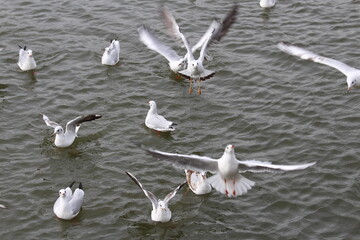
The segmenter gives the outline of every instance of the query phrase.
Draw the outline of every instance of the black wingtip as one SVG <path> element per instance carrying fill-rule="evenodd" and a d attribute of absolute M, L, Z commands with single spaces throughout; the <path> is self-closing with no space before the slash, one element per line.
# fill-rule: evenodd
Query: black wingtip
<path fill-rule="evenodd" d="M 21 50 L 22 48 L 22 46 L 18 45 Z"/>
<path fill-rule="evenodd" d="M 187 185 L 187 181 L 186 181 L 180 185 L 178 189 L 179 191 L 186 183 Z"/>
<path fill-rule="evenodd" d="M 69 188 L 73 188 L 71 187 L 74 185 L 75 181 L 73 181 L 69 186 Z"/>
<path fill-rule="evenodd" d="M 83 190 L 83 187 L 81 182 L 80 181 L 79 186 L 78 188 Z"/>

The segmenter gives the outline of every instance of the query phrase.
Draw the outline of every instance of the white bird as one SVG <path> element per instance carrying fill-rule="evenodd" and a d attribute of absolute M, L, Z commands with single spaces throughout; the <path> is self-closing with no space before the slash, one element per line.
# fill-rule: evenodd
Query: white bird
<path fill-rule="evenodd" d="M 205 59 L 207 49 L 210 44 L 215 41 L 219 41 L 227 32 L 232 23 L 235 21 L 237 12 L 237 5 L 234 5 L 231 11 L 229 12 L 221 23 L 214 21 L 204 35 L 196 45 L 192 49 L 189 43 L 185 36 L 181 31 L 175 19 L 169 11 L 165 7 L 161 8 L 161 15 L 170 35 L 171 35 L 177 39 L 182 41 L 187 50 L 185 57 L 187 61 L 187 68 L 178 72 L 178 73 L 186 78 L 190 79 L 190 84 L 194 80 L 198 81 L 205 80 L 213 76 L 215 72 L 204 68 L 203 63 Z M 200 55 L 198 59 L 195 59 L 193 53 L 200 45 L 201 47 Z M 201 94 L 200 85 L 198 85 L 198 94 Z M 189 92 L 191 92 L 191 84 L 190 86 Z"/>
<path fill-rule="evenodd" d="M 65 132 L 64 131 L 62 127 L 57 123 L 50 120 L 46 115 L 42 114 L 43 116 L 43 120 L 45 121 L 46 125 L 51 127 L 54 128 L 53 136 L 54 134 L 55 136 L 56 134 L 54 144 L 55 142 L 55 146 L 60 147 L 67 147 L 71 145 L 74 141 L 77 136 L 77 133 L 80 127 L 81 123 L 88 121 L 90 121 L 101 118 L 103 116 L 99 115 L 90 115 L 80 116 L 68 122 L 67 121 Z"/>
<path fill-rule="evenodd" d="M 115 39 L 110 41 L 110 46 L 105 48 L 105 50 L 102 57 L 102 64 L 107 65 L 113 65 L 117 64 L 119 60 L 120 50 L 120 44 L 118 40 Z"/>
<path fill-rule="evenodd" d="M 150 108 L 145 119 L 145 125 L 149 128 L 157 131 L 164 132 L 174 131 L 175 129 L 174 127 L 176 124 L 172 122 L 167 120 L 162 116 L 157 113 L 157 106 L 155 102 L 156 101 L 148 101 Z"/>
<path fill-rule="evenodd" d="M 211 192 L 212 188 L 210 184 L 206 181 L 207 177 L 206 176 L 206 172 L 201 172 L 185 169 L 186 179 L 189 187 L 195 194 L 200 195 L 206 194 Z"/>
<path fill-rule="evenodd" d="M 153 209 L 151 212 L 151 219 L 156 222 L 169 222 L 171 218 L 172 215 L 170 209 L 168 208 L 168 204 L 169 202 L 176 194 L 186 182 L 185 182 L 180 185 L 174 190 L 167 195 L 164 199 L 165 200 L 157 199 L 156 197 L 153 193 L 144 189 L 141 183 L 137 180 L 135 176 L 128 172 L 125 172 L 139 187 L 149 199 L 151 201 Z"/>
<path fill-rule="evenodd" d="M 356 88 L 360 87 L 360 70 L 349 66 L 346 64 L 336 60 L 318 55 L 317 54 L 299 47 L 295 46 L 289 44 L 284 42 L 280 42 L 277 46 L 281 50 L 291 55 L 299 57 L 302 59 L 308 60 L 330 66 L 331 67 L 335 68 L 345 74 L 347 78 L 346 81 L 348 86 L 348 90 L 349 92 L 352 88 Z"/>
<path fill-rule="evenodd" d="M 177 167 L 199 171 L 209 171 L 216 174 L 207 179 L 207 182 L 211 184 L 211 186 L 221 193 L 229 196 L 235 197 L 246 193 L 255 183 L 241 175 L 240 172 L 245 172 L 249 171 L 254 172 L 261 172 L 279 170 L 287 171 L 305 169 L 315 164 L 317 162 L 295 165 L 276 165 L 269 162 L 265 162 L 254 160 L 240 161 L 235 158 L 234 145 L 228 145 L 225 149 L 224 153 L 220 159 L 214 159 L 206 156 L 188 155 L 164 152 L 147 148 L 146 151 L 156 158 L 162 158 L 172 163 Z"/>
<path fill-rule="evenodd" d="M 5 205 L 1 204 L 0 203 L 0 208 L 6 209 L 5 208 L 7 207 Z"/>
<path fill-rule="evenodd" d="M 276 2 L 276 0 L 260 0 L 260 3 L 259 3 L 262 8 L 270 8 L 274 6 L 275 6 Z"/>
<path fill-rule="evenodd" d="M 25 71 L 32 70 L 36 68 L 36 63 L 32 53 L 32 50 L 26 50 L 26 46 L 25 45 L 23 49 L 20 45 L 19 48 L 20 46 L 19 55 L 18 63 L 17 63 L 21 70 Z"/>
<path fill-rule="evenodd" d="M 59 190 L 59 197 L 56 201 L 53 207 L 53 210 L 57 217 L 63 219 L 68 220 L 72 219 L 77 216 L 80 211 L 84 197 L 84 193 L 83 188 L 81 183 L 79 183 L 79 187 L 75 190 L 73 195 L 71 188 L 75 182 L 73 182 L 65 189 L 63 189 Z"/>

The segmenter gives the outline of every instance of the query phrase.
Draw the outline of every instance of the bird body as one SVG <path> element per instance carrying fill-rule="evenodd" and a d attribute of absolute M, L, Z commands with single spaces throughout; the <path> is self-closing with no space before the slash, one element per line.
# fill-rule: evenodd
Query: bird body
<path fill-rule="evenodd" d="M 43 120 L 45 121 L 46 125 L 54 128 L 54 133 L 52 134 L 57 136 L 55 136 L 55 140 L 54 142 L 55 146 L 65 148 L 65 147 L 69 147 L 74 141 L 77 136 L 77 133 L 80 127 L 81 123 L 88 121 L 91 121 L 103 117 L 99 115 L 90 115 L 80 116 L 70 121 L 66 124 L 66 128 L 64 132 L 63 128 L 57 123 L 52 121 L 44 114 L 42 114 L 43 116 Z"/>
<path fill-rule="evenodd" d="M 35 60 L 33 56 L 32 50 L 26 50 L 26 46 L 25 45 L 23 49 L 20 45 L 19 48 L 20 46 L 19 55 L 18 63 L 17 63 L 21 70 L 25 71 L 34 70 L 36 67 L 37 66 Z"/>
<path fill-rule="evenodd" d="M 77 216 L 80 211 L 81 207 L 84 197 L 84 193 L 81 182 L 78 187 L 73 194 L 71 188 L 75 182 L 73 182 L 70 186 L 65 189 L 61 189 L 59 192 L 59 197 L 56 201 L 53 207 L 54 212 L 57 217 L 63 219 L 68 220 L 72 219 Z"/>
<path fill-rule="evenodd" d="M 115 39 L 110 41 L 110 46 L 105 48 L 105 50 L 102 57 L 102 64 L 107 65 L 113 65 L 117 64 L 119 60 L 120 50 L 120 44 L 118 40 Z"/>
<path fill-rule="evenodd" d="M 157 131 L 164 132 L 174 131 L 175 130 L 174 126 L 177 125 L 172 122 L 167 120 L 162 116 L 157 113 L 157 106 L 155 102 L 156 101 L 149 101 L 149 104 L 150 108 L 145 119 L 145 125 L 149 128 Z"/>
<path fill-rule="evenodd" d="M 275 6 L 276 2 L 276 0 L 260 0 L 260 3 L 259 3 L 262 8 L 270 8 L 274 6 Z"/>
<path fill-rule="evenodd" d="M 205 194 L 210 193 L 212 189 L 211 185 L 207 182 L 206 172 L 203 171 L 201 172 L 185 169 L 185 172 L 188 185 L 191 190 L 197 195 L 201 195 Z"/>

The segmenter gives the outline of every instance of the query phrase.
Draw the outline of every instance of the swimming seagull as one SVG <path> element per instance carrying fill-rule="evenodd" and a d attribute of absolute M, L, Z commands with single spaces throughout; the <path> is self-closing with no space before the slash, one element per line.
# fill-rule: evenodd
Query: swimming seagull
<path fill-rule="evenodd" d="M 155 195 L 149 191 L 145 190 L 142 185 L 137 179 L 135 176 L 128 172 L 125 172 L 139 187 L 149 199 L 151 201 L 153 209 L 151 213 L 151 219 L 156 222 L 169 222 L 171 218 L 171 212 L 168 206 L 169 201 L 171 200 L 186 182 L 185 182 L 180 185 L 174 190 L 167 195 L 164 199 L 165 200 L 157 199 Z"/>
<path fill-rule="evenodd" d="M 221 158 L 215 159 L 204 156 L 190 155 L 171 153 L 150 149 L 144 149 L 154 157 L 164 159 L 172 163 L 174 166 L 185 169 L 189 169 L 197 171 L 209 171 L 216 174 L 207 179 L 207 182 L 214 188 L 221 193 L 231 197 L 235 197 L 246 193 L 255 183 L 241 175 L 240 172 L 262 172 L 278 170 L 288 171 L 304 169 L 314 165 L 317 162 L 295 165 L 276 165 L 269 162 L 264 162 L 256 160 L 239 161 L 236 158 L 234 150 L 234 145 L 227 145 Z"/>
<path fill-rule="evenodd" d="M 345 74 L 347 78 L 346 80 L 348 87 L 347 91 L 349 91 L 353 88 L 355 88 L 360 87 L 360 70 L 349 66 L 346 64 L 336 60 L 330 58 L 324 57 L 312 52 L 296 46 L 294 46 L 288 43 L 283 42 L 279 42 L 277 46 L 280 50 L 284 51 L 284 52 L 294 56 L 300 57 L 301 59 L 310 60 L 314 62 L 320 63 L 335 68 Z"/>
<path fill-rule="evenodd" d="M 231 25 L 235 20 L 237 12 L 237 4 L 232 9 L 227 15 L 221 24 L 213 21 L 209 28 L 196 46 L 196 48 L 191 48 L 189 43 L 185 36 L 181 31 L 175 19 L 166 7 L 161 7 L 161 15 L 164 22 L 170 34 L 177 39 L 182 41 L 187 50 L 187 52 L 185 56 L 187 61 L 187 68 L 179 72 L 179 74 L 189 79 L 190 79 L 190 83 L 194 80 L 198 81 L 205 80 L 213 76 L 216 72 L 208 70 L 204 68 L 203 64 L 206 54 L 207 49 L 210 44 L 215 41 L 219 41 L 226 33 Z M 194 59 L 193 50 L 201 46 L 200 55 L 198 59 Z M 200 84 L 198 86 L 198 94 L 201 94 Z M 191 84 L 189 90 L 191 93 Z"/>
<path fill-rule="evenodd" d="M 57 123 L 52 121 L 44 114 L 42 114 L 43 116 L 43 120 L 45 121 L 46 125 L 54 128 L 54 132 L 53 135 L 57 134 L 56 135 L 55 140 L 55 146 L 60 147 L 67 147 L 71 145 L 74 141 L 77 136 L 77 133 L 80 127 L 81 123 L 88 121 L 90 121 L 101 118 L 103 116 L 99 115 L 90 115 L 80 116 L 68 122 L 67 121 L 65 132 L 64 131 L 62 127 Z"/>
<path fill-rule="evenodd" d="M 211 192 L 212 188 L 210 184 L 206 181 L 207 177 L 206 176 L 206 172 L 202 171 L 201 172 L 185 169 L 186 179 L 189 187 L 195 194 L 200 195 L 206 194 Z"/>
<path fill-rule="evenodd" d="M 115 39 L 110 41 L 110 46 L 105 48 L 105 50 L 102 57 L 102 64 L 107 65 L 113 65 L 117 64 L 119 60 L 120 50 L 120 44 L 118 40 Z"/>
<path fill-rule="evenodd" d="M 31 50 L 30 49 L 26 50 L 26 46 L 25 45 L 23 49 L 19 44 L 20 49 L 19 52 L 19 56 L 18 63 L 17 63 L 21 70 L 25 71 L 32 70 L 36 68 L 36 63 Z"/>
<path fill-rule="evenodd" d="M 276 0 L 260 0 L 260 3 L 259 3 L 262 8 L 270 8 L 274 6 L 275 6 L 276 2 Z"/>
<path fill-rule="evenodd" d="M 175 129 L 174 127 L 176 124 L 172 122 L 167 120 L 162 116 L 157 113 L 157 106 L 155 102 L 155 101 L 148 101 L 150 108 L 145 119 L 145 124 L 148 128 L 153 129 L 157 131 L 164 132 L 174 131 Z"/>
<path fill-rule="evenodd" d="M 57 217 L 63 219 L 68 220 L 72 219 L 77 216 L 80 211 L 81 207 L 84 197 L 84 193 L 83 189 L 82 184 L 80 181 L 78 188 L 74 191 L 74 195 L 72 192 L 71 188 L 75 182 L 74 180 L 66 189 L 63 189 L 59 190 L 59 197 L 56 201 L 53 207 L 53 210 Z"/>

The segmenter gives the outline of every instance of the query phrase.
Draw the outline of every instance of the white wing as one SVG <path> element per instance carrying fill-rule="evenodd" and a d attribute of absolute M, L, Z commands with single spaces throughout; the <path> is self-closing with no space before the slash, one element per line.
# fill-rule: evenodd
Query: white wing
<path fill-rule="evenodd" d="M 164 44 L 154 36 L 152 32 L 147 28 L 144 26 L 142 26 L 137 29 L 139 34 L 140 40 L 150 49 L 157 52 L 166 58 L 169 62 L 178 61 L 181 59 L 179 55 L 172 49 Z"/>
<path fill-rule="evenodd" d="M 186 184 L 187 183 L 185 180 L 185 182 L 181 184 L 174 190 L 167 195 L 164 199 L 165 204 L 167 205 L 168 203 L 176 194 L 182 187 L 182 186 Z"/>
<path fill-rule="evenodd" d="M 279 165 L 273 164 L 270 162 L 264 162 L 256 160 L 249 160 L 245 161 L 238 161 L 239 165 L 239 170 L 243 172 L 249 171 L 258 172 L 264 172 L 274 170 L 279 170 L 288 171 L 305 169 L 316 164 L 316 162 L 306 163 L 307 164 L 289 165 Z"/>
<path fill-rule="evenodd" d="M 189 155 L 180 154 L 164 152 L 156 150 L 150 149 L 144 149 L 149 153 L 153 156 L 153 157 L 163 159 L 174 164 L 176 166 L 183 169 L 189 169 L 197 171 L 203 171 L 218 172 L 218 161 L 215 159 L 210 158 L 205 156 Z"/>
<path fill-rule="evenodd" d="M 161 10 L 161 16 L 165 24 L 170 35 L 174 37 L 175 39 L 179 40 L 181 39 L 187 50 L 187 56 L 189 61 L 195 60 L 194 59 L 193 55 L 188 41 L 184 35 L 182 33 L 175 19 L 169 11 L 164 7 L 162 7 Z"/>
<path fill-rule="evenodd" d="M 100 115 L 95 115 L 94 114 L 90 115 L 80 116 L 70 121 L 66 124 L 66 131 L 67 133 L 71 133 L 76 134 L 79 128 L 80 128 L 80 124 L 87 121 L 92 121 L 94 120 L 103 117 Z"/>
<path fill-rule="evenodd" d="M 289 44 L 284 42 L 280 42 L 277 46 L 279 49 L 291 55 L 299 57 L 302 59 L 309 60 L 326 65 L 330 66 L 337 69 L 343 73 L 343 74 L 347 75 L 357 69 L 351 67 L 346 64 L 336 60 L 330 58 L 324 57 L 312 52 L 302 48 L 295 46 Z"/>
<path fill-rule="evenodd" d="M 69 204 L 73 213 L 73 214 L 77 214 L 80 210 L 84 197 L 84 191 L 81 189 L 77 188 L 74 192 L 74 193 L 71 200 L 70 199 Z"/>
<path fill-rule="evenodd" d="M 137 179 L 136 177 L 129 172 L 125 171 L 126 174 L 135 182 L 148 198 L 151 202 L 153 207 L 153 209 L 157 209 L 158 205 L 158 201 L 155 195 L 151 192 L 144 189 L 142 185 Z"/>
<path fill-rule="evenodd" d="M 57 128 L 55 127 L 60 126 L 59 124 L 55 122 L 50 120 L 45 114 L 41 114 L 43 115 L 43 120 L 45 121 L 46 125 L 51 127 L 53 128 Z"/>
<path fill-rule="evenodd" d="M 218 21 L 214 20 L 213 21 L 211 25 L 210 25 L 208 29 L 201 38 L 192 48 L 192 52 L 194 53 L 197 49 L 202 47 L 208 38 L 210 36 L 211 36 L 215 29 L 219 28 L 220 27 L 220 23 Z"/>

